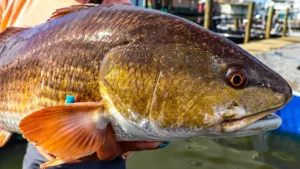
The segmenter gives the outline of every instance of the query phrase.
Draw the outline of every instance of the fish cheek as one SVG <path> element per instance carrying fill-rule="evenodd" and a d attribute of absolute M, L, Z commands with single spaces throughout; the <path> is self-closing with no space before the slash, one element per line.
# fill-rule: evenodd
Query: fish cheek
<path fill-rule="evenodd" d="M 204 120 L 205 114 L 212 113 L 212 109 L 203 105 L 199 104 L 200 101 L 203 94 L 200 89 L 204 84 L 188 75 L 179 71 L 178 73 L 174 74 L 162 73 L 158 79 L 156 85 L 153 95 L 153 99 L 150 111 L 150 117 L 152 126 L 161 130 L 166 130 L 174 128 L 197 128 L 201 129 L 205 127 Z"/>
<path fill-rule="evenodd" d="M 282 106 L 285 101 L 285 97 L 283 94 L 276 92 L 272 91 L 272 89 L 266 87 L 252 86 L 245 88 L 245 90 L 244 94 L 241 98 L 241 101 L 245 106 L 247 109 L 249 115 L 261 112 L 267 110 L 277 107 Z"/>
<path fill-rule="evenodd" d="M 235 89 L 229 86 L 226 86 L 217 88 L 212 92 L 208 95 L 202 98 L 206 98 L 206 102 L 213 108 L 213 115 L 207 115 L 204 120 L 206 124 L 211 125 L 220 123 L 225 120 L 229 120 L 236 119 L 258 113 L 279 106 L 284 99 L 284 97 L 278 94 L 274 93 L 271 89 L 258 87 L 254 86 L 248 86 L 242 89 Z"/>
<path fill-rule="evenodd" d="M 153 99 L 150 111 L 151 124 L 156 127 L 162 130 L 167 130 L 171 128 L 183 128 L 187 129 L 191 128 L 202 129 L 209 127 L 204 120 L 207 115 L 213 115 L 213 110 L 211 105 L 206 102 L 203 98 L 205 95 L 211 93 L 215 88 L 214 83 L 218 77 L 218 71 L 211 71 L 213 63 L 213 61 L 209 59 L 205 59 L 207 55 L 198 51 L 199 50 L 194 49 L 187 51 L 183 48 L 178 47 L 177 52 L 162 57 L 161 66 L 161 70 L 157 79 L 155 89 L 153 93 Z M 169 51 L 174 51 L 170 49 Z"/>

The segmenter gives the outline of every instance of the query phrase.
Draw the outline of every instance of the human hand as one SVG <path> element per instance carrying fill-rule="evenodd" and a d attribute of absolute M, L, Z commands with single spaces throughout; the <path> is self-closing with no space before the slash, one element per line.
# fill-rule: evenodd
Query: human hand
<path fill-rule="evenodd" d="M 102 0 L 104 1 L 100 4 L 117 4 L 130 5 L 134 5 L 129 1 L 131 0 Z"/>
<path fill-rule="evenodd" d="M 106 134 L 105 139 L 103 144 L 96 153 L 93 154 L 68 163 L 74 163 L 88 161 L 110 160 L 112 160 L 117 157 L 121 155 L 128 155 L 128 152 L 140 151 L 145 150 L 152 150 L 165 147 L 165 146 L 169 144 L 168 142 L 152 141 L 154 142 L 142 141 L 127 141 L 117 142 L 116 140 L 114 131 L 111 125 L 108 125 L 106 130 Z M 40 148 L 37 147 L 37 149 L 40 153 L 42 155 L 47 159 L 50 161 L 55 159 L 55 157 L 49 154 L 48 154 Z"/>

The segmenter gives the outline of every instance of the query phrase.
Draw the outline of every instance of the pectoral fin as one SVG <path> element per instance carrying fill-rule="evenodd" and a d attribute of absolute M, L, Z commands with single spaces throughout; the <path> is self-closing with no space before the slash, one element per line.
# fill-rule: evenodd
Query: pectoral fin
<path fill-rule="evenodd" d="M 51 107 L 43 109 L 28 115 L 21 121 L 19 127 L 24 137 L 29 141 L 35 143 L 35 146 L 40 147 L 48 153 L 64 159 L 77 159 L 81 157 L 89 155 L 97 151 L 104 141 L 106 126 L 108 123 L 103 114 L 103 103 L 85 102 L 79 103 L 69 104 Z"/>
<path fill-rule="evenodd" d="M 5 145 L 12 135 L 12 133 L 11 132 L 0 129 L 0 147 L 3 147 Z"/>
<path fill-rule="evenodd" d="M 67 159 L 61 158 L 57 158 L 55 159 L 50 161 L 42 164 L 40 165 L 40 169 L 44 169 L 48 167 L 55 166 L 69 162 L 71 162 L 77 159 Z"/>

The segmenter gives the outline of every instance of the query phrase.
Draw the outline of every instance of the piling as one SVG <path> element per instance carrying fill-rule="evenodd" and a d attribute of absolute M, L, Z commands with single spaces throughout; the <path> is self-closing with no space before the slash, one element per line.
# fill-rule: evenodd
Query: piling
<path fill-rule="evenodd" d="M 246 27 L 245 34 L 244 42 L 245 44 L 249 42 L 250 38 L 252 23 L 253 13 L 255 5 L 255 3 L 253 2 L 249 2 L 248 8 L 248 12 L 247 16 L 248 22 Z"/>
<path fill-rule="evenodd" d="M 239 19 L 237 18 L 235 19 L 234 20 L 234 29 L 237 31 L 239 28 Z"/>
<path fill-rule="evenodd" d="M 204 26 L 206 29 L 210 29 L 211 28 L 212 14 L 212 6 L 213 0 L 206 0 L 205 9 L 205 13 Z"/>
<path fill-rule="evenodd" d="M 288 25 L 289 10 L 289 8 L 287 8 L 286 11 L 284 21 L 283 29 L 282 33 L 282 37 L 286 37 L 286 35 L 288 27 L 287 25 Z"/>
<path fill-rule="evenodd" d="M 273 14 L 274 12 L 273 13 L 274 9 L 274 6 L 269 6 L 267 20 L 267 22 L 265 34 L 266 39 L 268 39 L 272 36 L 270 34 L 272 27 Z"/>

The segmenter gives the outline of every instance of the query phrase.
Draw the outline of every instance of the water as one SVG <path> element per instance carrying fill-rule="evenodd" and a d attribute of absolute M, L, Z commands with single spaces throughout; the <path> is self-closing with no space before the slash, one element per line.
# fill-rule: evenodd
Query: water
<path fill-rule="evenodd" d="M 277 130 L 278 131 L 269 132 L 262 134 L 248 137 L 221 139 L 204 139 L 180 141 L 174 141 L 167 147 L 159 150 L 138 152 L 128 159 L 127 164 L 128 169 L 194 169 L 266 169 L 300 169 L 300 135 L 284 132 Z M 23 156 L 25 152 L 26 142 L 14 139 L 7 145 L 0 149 L 0 169 L 19 169 L 21 168 Z"/>
<path fill-rule="evenodd" d="M 134 154 L 127 164 L 128 169 L 177 169 L 223 169 L 300 169 L 300 152 L 299 154 L 300 147 L 300 136 L 288 133 L 277 131 L 254 136 L 247 137 L 224 139 L 207 139 L 172 142 L 170 146 L 164 149 L 155 151 L 142 152 Z"/>

